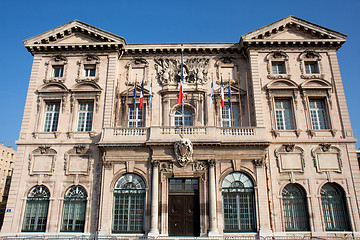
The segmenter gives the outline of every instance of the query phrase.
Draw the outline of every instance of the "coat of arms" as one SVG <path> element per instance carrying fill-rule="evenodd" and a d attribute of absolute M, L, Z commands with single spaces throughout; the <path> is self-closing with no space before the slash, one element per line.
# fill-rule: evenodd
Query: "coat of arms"
<path fill-rule="evenodd" d="M 182 138 L 181 137 L 180 141 L 175 142 L 174 147 L 175 155 L 180 166 L 184 167 L 187 163 L 192 161 L 193 146 L 190 140 Z"/>

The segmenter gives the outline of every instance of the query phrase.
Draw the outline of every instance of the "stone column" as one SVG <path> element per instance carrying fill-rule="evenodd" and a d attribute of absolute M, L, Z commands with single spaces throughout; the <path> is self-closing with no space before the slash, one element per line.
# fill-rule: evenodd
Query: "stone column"
<path fill-rule="evenodd" d="M 209 236 L 219 236 L 218 226 L 217 221 L 217 210 L 216 201 L 217 203 L 216 194 L 216 187 L 215 170 L 216 160 L 212 159 L 208 161 L 209 165 L 209 209 L 210 229 L 208 235 Z"/>
<path fill-rule="evenodd" d="M 154 161 L 153 164 L 152 184 L 151 199 L 151 226 L 150 231 L 147 236 L 158 236 L 159 234 L 158 221 L 159 198 L 159 165 L 160 165 L 159 161 Z"/>

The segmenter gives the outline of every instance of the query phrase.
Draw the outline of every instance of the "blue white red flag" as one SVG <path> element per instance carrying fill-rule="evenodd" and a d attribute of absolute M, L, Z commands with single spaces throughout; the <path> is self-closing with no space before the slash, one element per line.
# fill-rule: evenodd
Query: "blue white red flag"
<path fill-rule="evenodd" d="M 142 84 L 140 95 L 140 104 L 139 108 L 142 109 L 143 107 L 143 99 L 144 85 L 144 79 L 143 77 Z"/>
<path fill-rule="evenodd" d="M 149 111 L 151 109 L 152 97 L 152 81 L 150 84 L 150 90 L 149 103 Z"/>
<path fill-rule="evenodd" d="M 221 104 L 222 108 L 224 108 L 224 96 L 223 81 L 221 76 L 221 92 L 220 90 Z"/>
<path fill-rule="evenodd" d="M 133 110 L 135 110 L 136 98 L 136 80 L 134 85 L 133 100 Z"/>
<path fill-rule="evenodd" d="M 211 85 L 210 99 L 210 109 L 212 107 L 213 99 L 213 82 L 212 80 Z"/>
<path fill-rule="evenodd" d="M 229 78 L 228 93 L 228 107 L 230 110 L 231 106 L 231 90 L 230 77 Z"/>

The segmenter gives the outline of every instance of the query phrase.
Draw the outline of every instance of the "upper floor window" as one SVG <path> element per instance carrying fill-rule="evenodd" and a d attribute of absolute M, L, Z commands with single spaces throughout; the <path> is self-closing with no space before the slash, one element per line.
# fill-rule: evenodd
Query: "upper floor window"
<path fill-rule="evenodd" d="M 276 126 L 278 130 L 290 130 L 294 129 L 292 117 L 292 111 L 291 104 L 290 100 L 286 99 L 275 99 L 275 110 Z"/>
<path fill-rule="evenodd" d="M 324 99 L 311 99 L 309 100 L 310 110 L 310 114 L 311 118 L 312 128 L 318 130 L 324 129 L 328 129 L 327 115 L 325 106 L 325 102 Z"/>
<path fill-rule="evenodd" d="M 128 118 L 128 127 L 143 127 L 144 125 L 144 114 L 145 108 L 141 109 L 140 110 L 139 105 L 136 105 L 134 110 L 133 106 L 131 106 L 129 107 Z"/>
<path fill-rule="evenodd" d="M 57 65 L 53 66 L 53 77 L 58 78 L 62 78 L 64 73 L 64 66 L 62 65 Z"/>
<path fill-rule="evenodd" d="M 91 131 L 92 129 L 93 110 L 93 102 L 79 102 L 79 106 L 78 119 L 77 131 Z"/>
<path fill-rule="evenodd" d="M 273 61 L 272 64 L 272 73 L 275 74 L 286 74 L 285 62 L 283 61 Z"/>
<path fill-rule="evenodd" d="M 94 64 L 86 64 L 88 65 L 84 65 L 84 76 L 87 77 L 95 77 L 96 73 L 96 65 Z"/>
<path fill-rule="evenodd" d="M 24 232 L 45 232 L 46 228 L 48 211 L 50 194 L 48 188 L 42 185 L 37 185 L 30 190 L 27 197 L 24 219 L 22 230 Z"/>
<path fill-rule="evenodd" d="M 231 108 L 227 105 L 222 109 L 222 117 L 223 127 L 238 127 L 239 125 L 239 107 L 237 104 L 233 104 L 232 103 Z"/>
<path fill-rule="evenodd" d="M 193 126 L 193 115 L 191 111 L 187 109 L 184 109 L 182 112 L 182 109 L 177 109 L 174 116 L 174 122 L 175 126 L 183 126 L 181 125 L 188 126 Z"/>
<path fill-rule="evenodd" d="M 53 132 L 57 131 L 59 117 L 60 103 L 46 103 L 45 112 L 44 128 L 44 132 Z"/>
<path fill-rule="evenodd" d="M 318 74 L 320 73 L 319 69 L 318 62 L 314 61 L 307 61 L 306 60 L 305 65 L 306 74 Z"/>

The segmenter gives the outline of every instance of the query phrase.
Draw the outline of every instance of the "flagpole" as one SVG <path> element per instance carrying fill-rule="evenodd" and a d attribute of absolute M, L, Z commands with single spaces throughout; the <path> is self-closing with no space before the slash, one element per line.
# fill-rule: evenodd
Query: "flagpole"
<path fill-rule="evenodd" d="M 151 74 L 151 78 L 150 89 L 149 104 L 148 111 L 149 109 L 150 121 L 150 127 L 152 124 L 152 115 L 151 111 L 152 99 L 152 86 L 153 74 Z"/>
<path fill-rule="evenodd" d="M 183 83 L 183 44 L 181 44 L 181 77 L 182 91 L 182 95 L 183 95 L 183 86 L 184 88 Z M 183 96 L 182 97 L 182 103 L 181 101 L 182 107 L 182 134 L 184 134 L 184 101 Z"/>
<path fill-rule="evenodd" d="M 251 121 L 250 110 L 249 95 L 248 83 L 247 72 L 245 72 L 246 82 L 247 99 L 248 115 L 248 121 L 249 121 L 248 123 L 251 128 Z"/>
<path fill-rule="evenodd" d="M 229 112 L 231 123 L 231 127 L 233 127 L 233 118 L 232 114 L 231 101 L 231 89 L 230 76 L 230 72 L 229 74 L 229 78 L 228 85 L 229 83 L 228 90 L 228 102 Z"/>
<path fill-rule="evenodd" d="M 241 73 L 237 72 L 238 77 L 238 81 L 239 95 L 239 113 L 240 117 L 239 115 L 240 126 L 242 127 L 242 108 L 241 95 L 240 80 L 240 74 Z"/>

